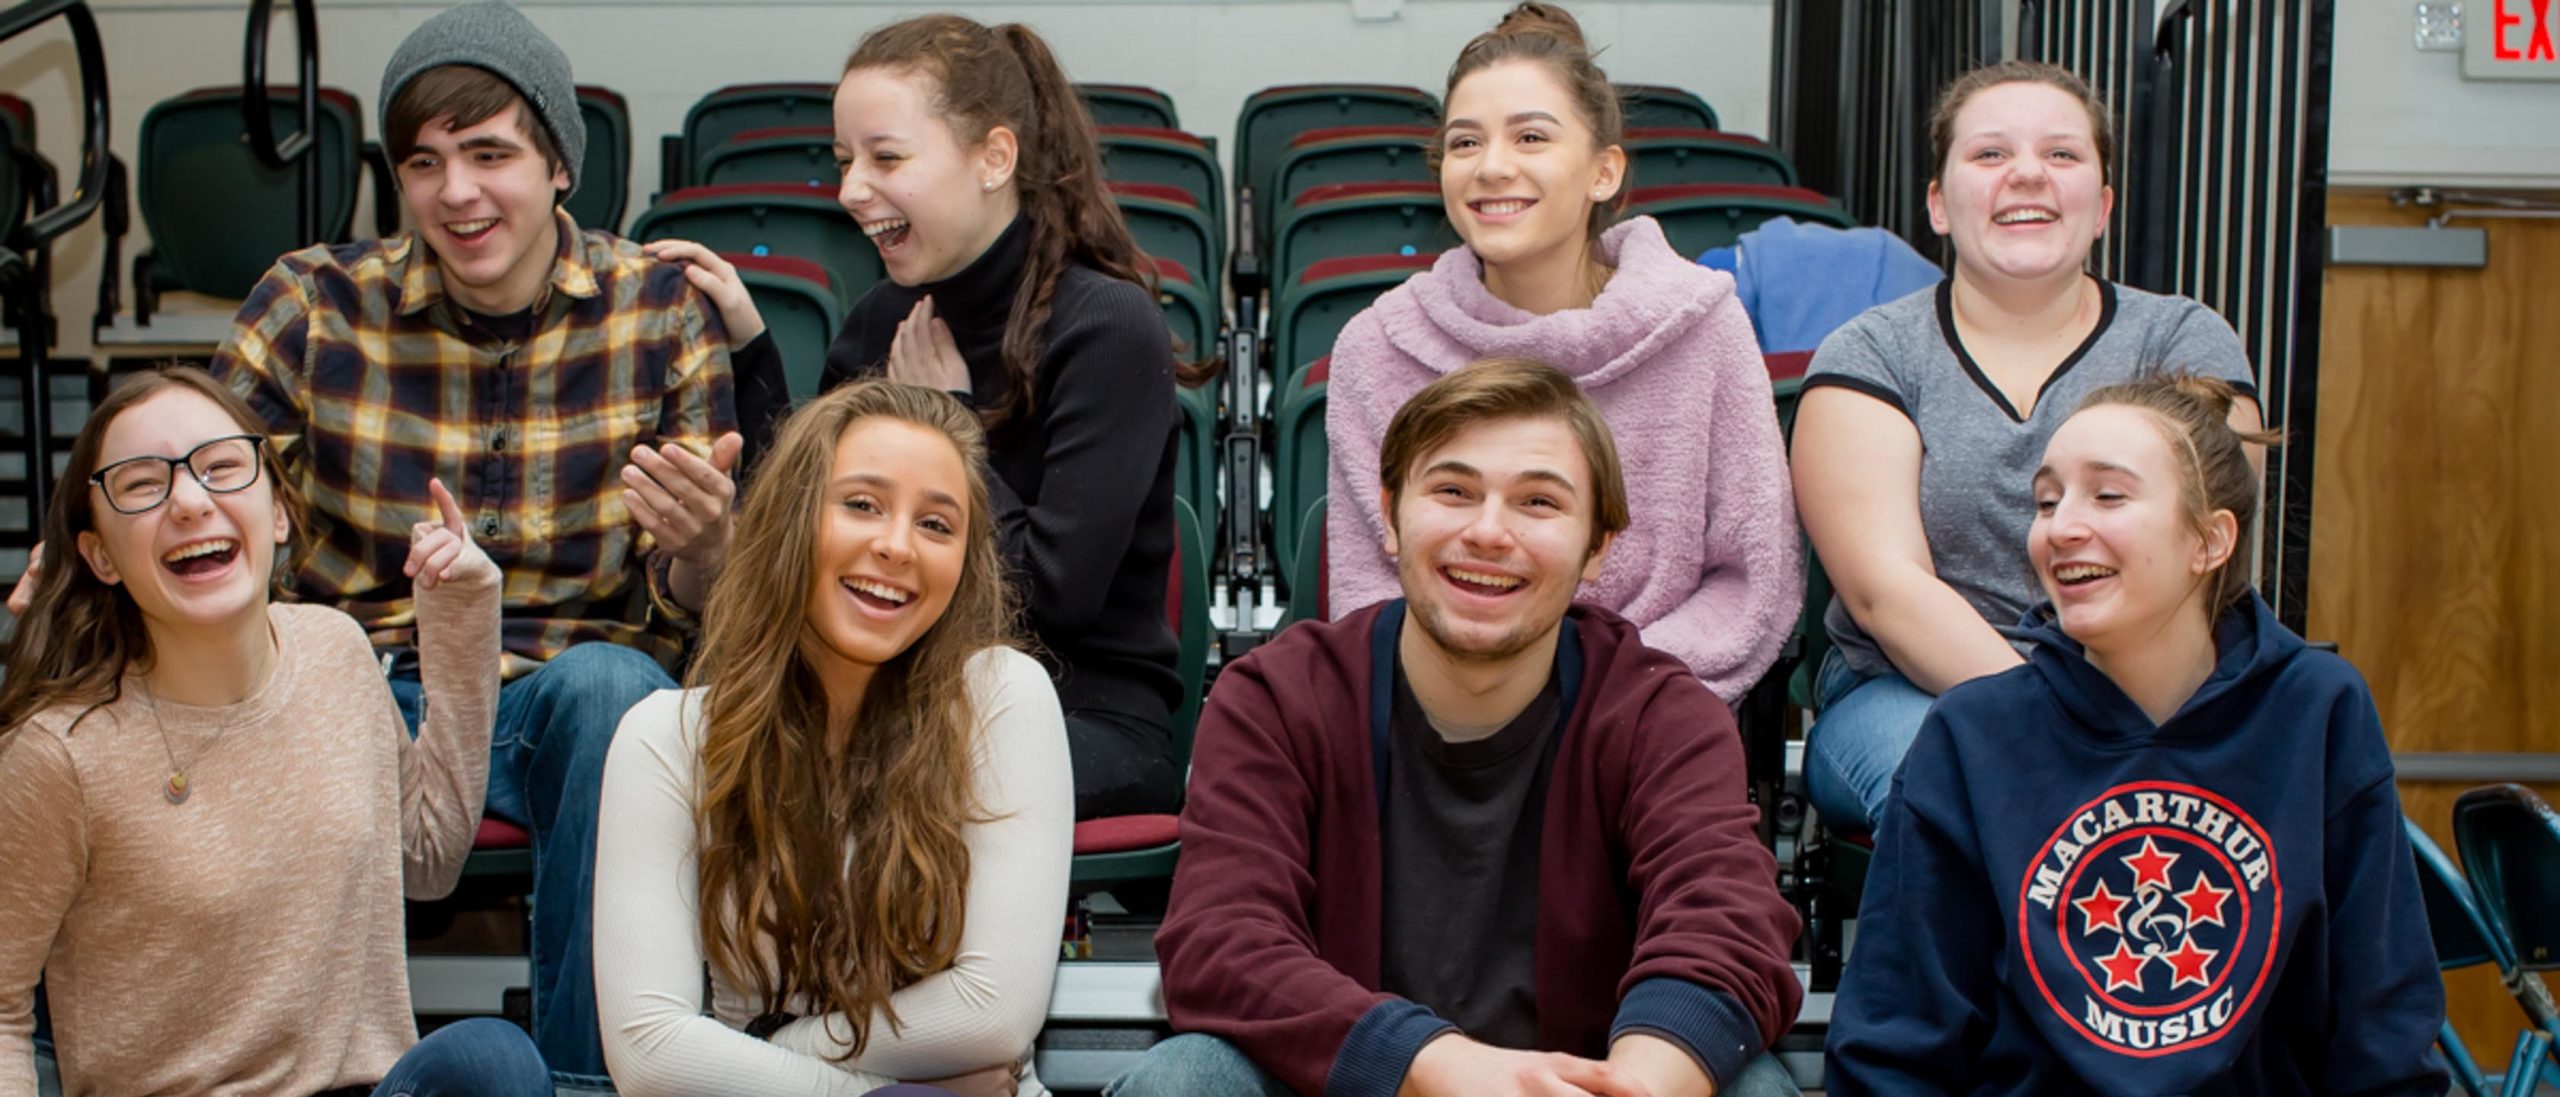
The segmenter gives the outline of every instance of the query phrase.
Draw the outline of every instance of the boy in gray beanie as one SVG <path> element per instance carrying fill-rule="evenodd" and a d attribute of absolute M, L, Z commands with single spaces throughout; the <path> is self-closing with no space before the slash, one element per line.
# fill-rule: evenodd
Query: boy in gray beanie
<path fill-rule="evenodd" d="M 335 605 L 362 621 L 390 670 L 390 686 L 414 728 L 423 707 L 410 579 L 399 572 L 413 522 L 430 516 L 428 480 L 440 476 L 469 518 L 475 539 L 503 571 L 502 688 L 493 731 L 485 814 L 529 832 L 535 867 L 532 934 L 534 1039 L 555 1072 L 604 1075 L 596 1018 L 588 882 L 606 749 L 626 708 L 655 690 L 676 687 L 670 672 L 727 545 L 738 438 L 728 338 L 718 311 L 680 267 L 605 231 L 581 231 L 559 204 L 575 185 L 586 140 L 567 57 L 517 10 L 490 1 L 432 16 L 399 46 L 384 74 L 379 111 L 411 231 L 387 239 L 308 248 L 284 256 L 248 297 L 212 369 L 251 401 L 282 446 L 278 474 L 295 478 L 310 501 L 315 548 L 294 578 L 303 600 Z"/>

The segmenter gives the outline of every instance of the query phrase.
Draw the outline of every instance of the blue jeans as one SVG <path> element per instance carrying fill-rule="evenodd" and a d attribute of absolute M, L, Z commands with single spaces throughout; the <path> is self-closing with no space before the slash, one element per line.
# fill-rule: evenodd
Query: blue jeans
<path fill-rule="evenodd" d="M 1292 1091 L 1253 1062 L 1236 1046 L 1216 1036 L 1191 1032 L 1173 1037 L 1152 1047 L 1139 1064 L 1105 1088 L 1104 1097 L 1292 1097 Z M 1795 1097 L 1800 1093 L 1786 1069 L 1766 1053 L 1751 1062 L 1741 1074 L 1717 1090 L 1719 1097 Z"/>
<path fill-rule="evenodd" d="M 451 1024 L 429 1034 L 400 1057 L 372 1091 L 372 1097 L 554 1097 L 552 1078 L 533 1042 L 514 1024 L 494 1018 L 476 1018 Z M 36 1055 L 39 1097 L 57 1097 L 62 1092 L 55 1063 L 47 1048 L 40 1045 Z"/>
<path fill-rule="evenodd" d="M 1826 829 L 1868 834 L 1882 817 L 1895 775 L 1935 698 L 1895 672 L 1869 677 L 1852 670 L 1836 648 L 1827 655 L 1818 673 L 1816 719 L 1807 741 L 1805 760 L 1806 792 Z"/>
<path fill-rule="evenodd" d="M 601 783 L 609 745 L 624 713 L 651 692 L 677 685 L 653 659 L 635 650 L 602 643 L 576 644 L 537 669 L 503 686 L 495 716 L 485 814 L 524 827 L 532 834 L 534 869 L 531 946 L 533 1038 L 552 1070 L 597 1078 L 605 1074 L 596 1013 L 591 934 L 591 899 Z M 389 682 L 413 731 L 419 718 L 422 689 L 413 671 Z"/>

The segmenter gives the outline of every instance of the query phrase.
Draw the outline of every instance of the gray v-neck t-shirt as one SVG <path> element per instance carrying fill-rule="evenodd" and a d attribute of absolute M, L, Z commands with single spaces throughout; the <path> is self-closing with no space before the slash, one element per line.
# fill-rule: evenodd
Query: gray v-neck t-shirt
<path fill-rule="evenodd" d="M 1913 422 L 1923 445 L 1918 503 L 1935 573 L 2006 637 L 2018 640 L 2020 618 L 2044 597 L 2027 556 L 2028 533 L 2034 516 L 2032 479 L 2052 435 L 2091 392 L 2150 374 L 2179 370 L 2228 381 L 2255 399 L 2255 376 L 2239 338 L 2222 318 L 2192 298 L 2158 295 L 2101 280 L 2101 318 L 2087 339 L 2058 365 L 2023 418 L 1955 338 L 1950 281 L 1870 309 L 1826 337 L 1812 361 L 1804 387 L 1840 386 L 1890 404 Z M 1825 615 L 1826 628 L 1851 669 L 1870 677 L 1895 670 L 1888 658 L 1835 596 Z"/>

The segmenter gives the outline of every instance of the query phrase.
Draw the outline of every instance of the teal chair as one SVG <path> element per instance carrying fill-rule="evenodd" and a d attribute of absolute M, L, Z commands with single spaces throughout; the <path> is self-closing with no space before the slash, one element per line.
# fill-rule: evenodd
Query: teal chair
<path fill-rule="evenodd" d="M 1300 523 L 1309 504 L 1327 493 L 1329 472 L 1329 445 L 1325 428 L 1326 402 L 1330 357 L 1319 358 L 1294 373 L 1274 398 L 1273 476 L 1271 502 L 1274 525 L 1274 556 L 1283 581 L 1294 581 L 1300 552 Z"/>
<path fill-rule="evenodd" d="M 2440 970 L 2450 971 L 2494 962 L 2502 973 L 2514 969 L 2513 957 L 2502 954 L 2502 942 L 2490 930 L 2468 883 L 2451 861 L 2420 826 L 2404 817 L 2404 831 L 2412 851 Z M 2486 1097 L 2498 1080 L 2482 1074 L 2470 1053 L 2447 1020 L 2440 1029 L 2438 1042 L 2457 1084 L 2470 1097 Z"/>
<path fill-rule="evenodd" d="M 796 126 L 753 129 L 739 132 L 701 155 L 703 185 L 758 184 L 786 184 L 828 188 L 832 193 L 840 184 L 841 174 L 835 161 L 833 128 Z"/>
<path fill-rule="evenodd" d="M 1799 181 L 1792 163 L 1776 148 L 1749 136 L 1702 129 L 1629 128 L 1623 143 L 1630 161 L 1632 182 L 1639 187 L 1713 183 L 1794 186 Z"/>
<path fill-rule="evenodd" d="M 1300 195 L 1282 215 L 1275 231 L 1269 266 L 1275 285 L 1289 286 L 1315 264 L 1328 259 L 1382 255 L 1417 256 L 1441 252 L 1458 243 L 1436 184 L 1416 182 L 1373 182 L 1320 187 Z"/>
<path fill-rule="evenodd" d="M 719 252 L 804 259 L 825 268 L 842 306 L 848 309 L 886 275 L 877 250 L 838 204 L 832 188 L 771 184 L 697 187 L 671 192 L 637 218 L 629 235 L 640 242 L 671 238 L 691 240 Z"/>
<path fill-rule="evenodd" d="M 1616 86 L 1620 94 L 1624 123 L 1627 128 L 1670 128 L 1716 130 L 1720 128 L 1718 117 L 1712 106 L 1701 97 L 1685 89 L 1664 85 L 1622 84 Z"/>
<path fill-rule="evenodd" d="M 1223 253 L 1225 243 L 1224 180 L 1212 143 L 1207 139 L 1168 128 L 1112 125 L 1096 128 L 1106 181 L 1170 186 L 1185 191 L 1206 214 L 1215 240 Z M 1201 270 L 1207 285 L 1214 286 L 1221 270 Z"/>
<path fill-rule="evenodd" d="M 1290 580 L 1288 598 L 1282 622 L 1283 627 L 1302 621 L 1321 621 L 1327 619 L 1327 557 L 1326 552 L 1327 496 L 1318 495 L 1299 520 L 1295 567 L 1289 574 Z"/>
<path fill-rule="evenodd" d="M 1168 576 L 1166 616 L 1176 635 L 1182 695 L 1172 716 L 1172 736 L 1176 767 L 1187 775 L 1206 671 L 1210 634 L 1207 550 L 1201 522 L 1190 506 L 1177 498 L 1174 502 L 1176 525 L 1175 555 Z M 1166 814 L 1104 818 L 1076 824 L 1070 889 L 1079 895 L 1109 889 L 1115 885 L 1170 879 L 1179 857 L 1178 816 Z"/>
<path fill-rule="evenodd" d="M 1135 126 L 1179 129 L 1178 113 L 1170 95 L 1157 89 L 1138 85 L 1094 83 L 1083 83 L 1076 86 L 1080 97 L 1097 126 Z"/>
<path fill-rule="evenodd" d="M 1628 193 L 1625 216 L 1651 216 L 1659 222 L 1674 251 L 1693 259 L 1712 249 L 1731 246 L 1745 233 L 1772 219 L 1783 216 L 1806 222 L 1845 228 L 1856 227 L 1847 213 L 1816 192 L 1799 187 L 1740 184 L 1690 184 L 1638 187 Z"/>
<path fill-rule="evenodd" d="M 1246 98 L 1237 120 L 1237 186 L 1252 188 L 1257 196 L 1257 231 L 1267 239 L 1277 220 L 1258 211 L 1278 205 L 1273 183 L 1289 142 L 1307 131 L 1348 126 L 1385 125 L 1434 126 L 1439 123 L 1440 105 L 1436 97 L 1418 88 L 1390 85 L 1345 83 L 1296 85 L 1268 88 Z"/>
<path fill-rule="evenodd" d="M 1201 523 L 1205 536 L 1216 529 L 1221 509 L 1216 487 L 1219 473 L 1216 395 L 1215 387 L 1177 387 L 1176 392 L 1180 420 L 1177 430 L 1175 481 L 1176 497 L 1191 507 Z"/>
<path fill-rule="evenodd" d="M 1321 186 L 1382 181 L 1437 182 L 1426 158 L 1436 132 L 1433 126 L 1400 124 L 1333 127 L 1304 132 L 1290 139 L 1274 172 L 1268 200 L 1258 203 L 1258 230 L 1267 236 L 1278 210 L 1287 209 L 1297 196 Z"/>
<path fill-rule="evenodd" d="M 833 287 L 827 269 L 808 260 L 776 255 L 759 256 L 733 253 L 722 256 L 735 267 L 773 337 L 783 363 L 788 393 L 795 404 L 814 398 L 820 391 L 826 351 L 842 326 L 845 307 Z"/>
<path fill-rule="evenodd" d="M 1274 368 L 1292 372 L 1312 359 L 1330 355 L 1335 340 L 1351 318 L 1418 271 L 1429 269 L 1438 259 L 1437 251 L 1407 255 L 1374 255 L 1328 259 L 1310 265 L 1295 278 L 1283 284 L 1276 297 L 1269 330 Z"/>
<path fill-rule="evenodd" d="M 2554 1039 L 2560 1037 L 2560 1012 L 2540 974 L 2560 967 L 2560 815 L 2531 791 L 2514 783 L 2471 789 L 2457 800 L 2452 817 L 2457 844 L 2493 948 L 2513 960 L 2501 973 L 2532 1025 L 2521 1039 L 2504 1081 L 2507 1095 L 2531 1094 L 2542 1081 L 2560 1082 L 2560 1060 L 2553 1056 Z"/>
<path fill-rule="evenodd" d="M 601 86 L 579 85 L 576 94 L 587 137 L 577 188 L 563 205 L 578 226 L 620 234 L 627 205 L 632 148 L 628 105 L 620 94 Z"/>
<path fill-rule="evenodd" d="M 724 142 L 742 132 L 777 127 L 832 127 L 833 83 L 760 83 L 726 86 L 707 94 L 688 110 L 683 127 L 667 186 L 671 189 L 700 184 L 705 178 L 705 157 Z"/>
<path fill-rule="evenodd" d="M 328 88 L 320 93 L 317 142 L 308 154 L 319 160 L 320 240 L 301 240 L 297 217 L 300 164 L 272 168 L 259 159 L 243 138 L 244 94 L 238 86 L 198 89 L 154 105 L 143 117 L 139 131 L 134 193 L 151 247 L 133 259 L 136 317 L 150 315 L 161 292 L 176 290 L 235 300 L 245 297 L 281 254 L 314 244 L 350 239 L 361 175 L 362 114 L 353 95 Z M 289 88 L 268 93 L 276 133 L 287 134 L 299 129 L 299 96 Z"/>
<path fill-rule="evenodd" d="M 1172 259 L 1188 271 L 1204 274 L 1224 269 L 1218 234 L 1205 211 L 1188 192 L 1176 187 L 1157 184 L 1112 182 L 1107 186 L 1138 247 L 1153 259 Z"/>
<path fill-rule="evenodd" d="M 1152 257 L 1157 275 L 1157 298 L 1177 342 L 1176 353 L 1185 358 L 1196 359 L 1216 353 L 1222 316 L 1215 301 L 1196 281 L 1189 270 L 1171 258 Z"/>

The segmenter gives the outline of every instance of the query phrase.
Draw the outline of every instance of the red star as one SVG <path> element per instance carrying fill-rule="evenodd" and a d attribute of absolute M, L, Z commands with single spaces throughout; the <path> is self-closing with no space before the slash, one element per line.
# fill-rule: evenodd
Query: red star
<path fill-rule="evenodd" d="M 2179 948 L 2163 957 L 2173 969 L 2173 990 L 2191 981 L 2200 986 L 2210 986 L 2206 968 L 2218 954 L 2217 950 L 2201 949 L 2190 937 L 2182 941 Z"/>
<path fill-rule="evenodd" d="M 2123 935 L 2121 913 L 2129 900 L 2112 895 L 2102 879 L 2093 894 L 2072 903 L 2085 917 L 2083 934 L 2093 934 L 2101 930 Z"/>
<path fill-rule="evenodd" d="M 2168 878 L 2168 870 L 2180 856 L 2174 853 L 2163 853 L 2157 849 L 2155 839 L 2146 836 L 2143 848 L 2139 853 L 2126 856 L 2123 861 L 2136 872 L 2136 888 L 2155 884 L 2164 889 L 2172 887 Z"/>
<path fill-rule="evenodd" d="M 2142 990 L 2144 986 L 2144 970 L 2151 957 L 2133 953 L 2121 939 L 2114 953 L 2097 959 L 2107 976 L 2107 992 L 2111 994 L 2120 989 Z"/>
<path fill-rule="evenodd" d="M 2228 926 L 2223 915 L 2224 902 L 2235 894 L 2235 889 L 2222 889 L 2214 887 L 2203 873 L 2199 871 L 2194 885 L 2186 891 L 2176 894 L 2175 898 L 2185 907 L 2190 929 L 2208 923 L 2220 926 Z"/>

